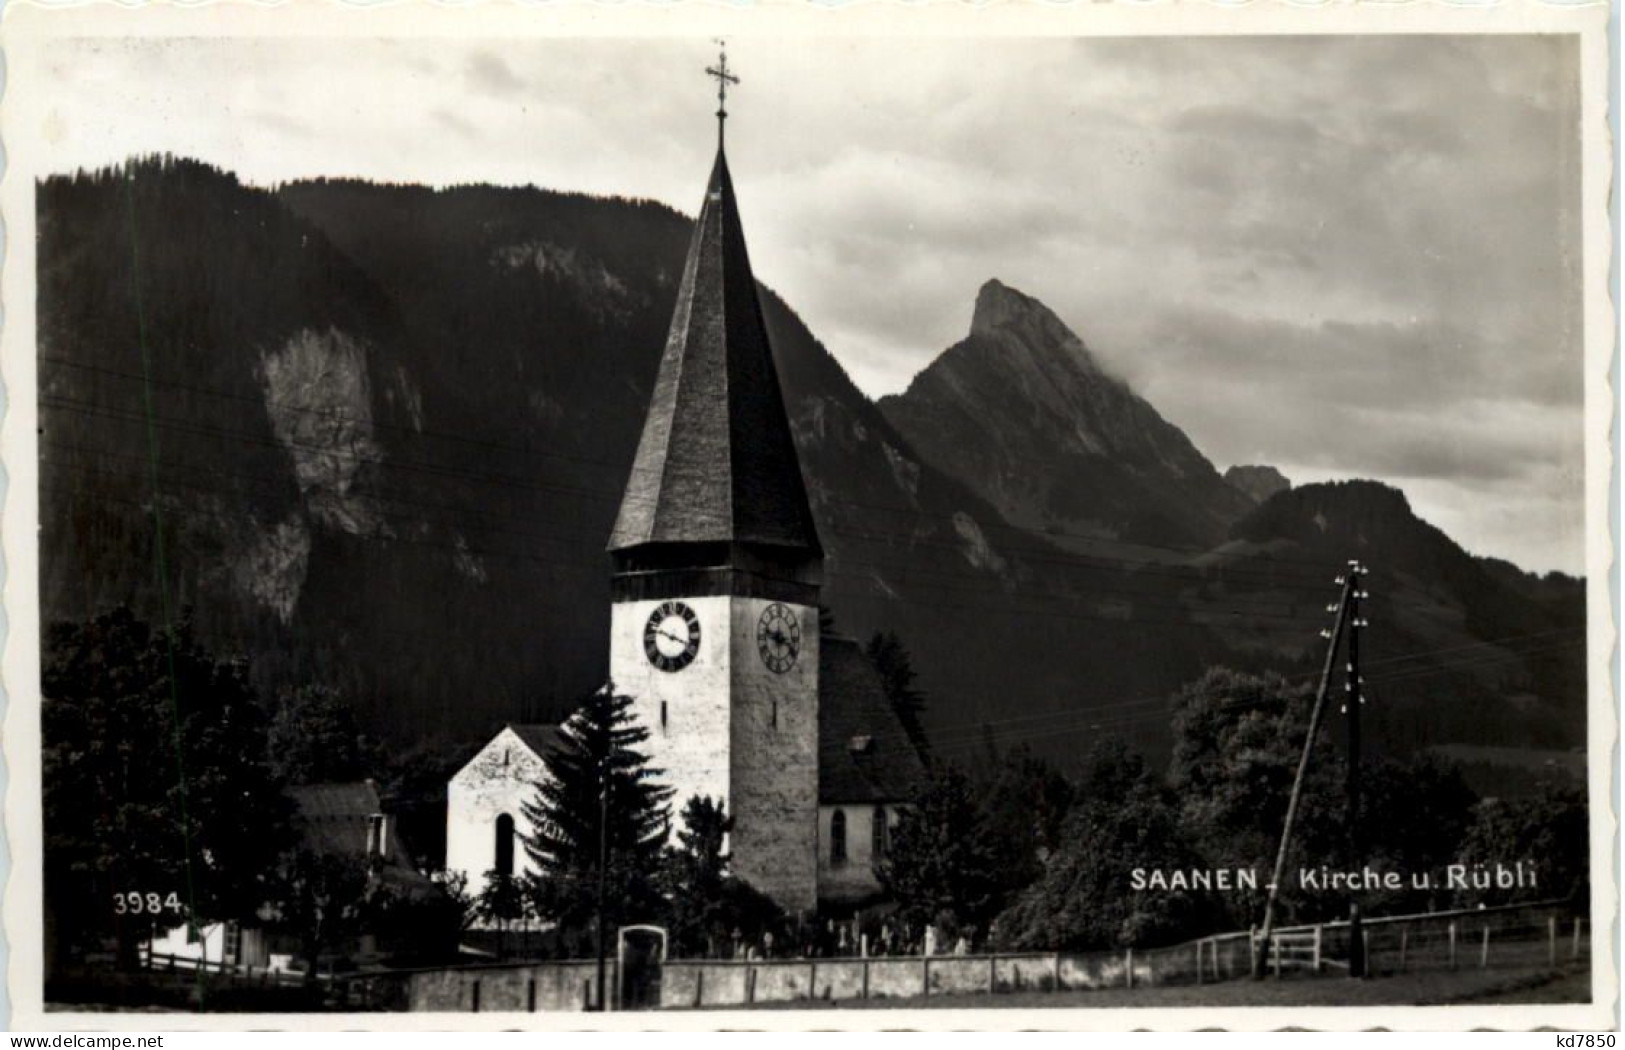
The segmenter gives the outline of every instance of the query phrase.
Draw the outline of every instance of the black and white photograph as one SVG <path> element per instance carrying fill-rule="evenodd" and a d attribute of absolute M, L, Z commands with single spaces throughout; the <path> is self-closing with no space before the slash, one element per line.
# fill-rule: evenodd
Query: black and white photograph
<path fill-rule="evenodd" d="M 13 1025 L 46 1029 L 416 1024 L 445 1028 L 880 1027 L 1369 1027 L 1397 1007 L 1423 1027 L 1612 1027 L 1616 1008 L 1612 653 L 1607 271 L 1606 6 L 1367 12 L 1030 7 L 802 10 L 620 9 L 610 30 L 590 5 L 353 12 L 296 3 L 282 9 L 7 11 L 6 192 L 7 920 Z"/>

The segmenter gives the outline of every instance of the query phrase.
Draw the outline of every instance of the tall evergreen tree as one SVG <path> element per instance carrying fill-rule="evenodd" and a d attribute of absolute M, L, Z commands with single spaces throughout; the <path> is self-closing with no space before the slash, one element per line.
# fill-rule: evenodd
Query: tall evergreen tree
<path fill-rule="evenodd" d="M 930 752 L 922 721 L 926 696 L 914 686 L 918 675 L 913 668 L 911 656 L 898 635 L 890 630 L 876 632 L 866 646 L 866 653 L 879 674 L 885 694 L 914 746 L 923 759 L 929 759 Z"/>
<path fill-rule="evenodd" d="M 661 771 L 649 768 L 647 756 L 635 748 L 649 737 L 630 711 L 632 700 L 607 687 L 589 696 L 561 728 L 559 741 L 544 758 L 550 775 L 522 810 L 535 830 L 523 843 L 538 872 L 531 896 L 540 915 L 567 929 L 586 929 L 595 920 L 602 852 L 608 861 L 603 867 L 607 926 L 654 917 L 661 905 L 655 878 L 668 831 L 670 789 L 657 782 Z"/>

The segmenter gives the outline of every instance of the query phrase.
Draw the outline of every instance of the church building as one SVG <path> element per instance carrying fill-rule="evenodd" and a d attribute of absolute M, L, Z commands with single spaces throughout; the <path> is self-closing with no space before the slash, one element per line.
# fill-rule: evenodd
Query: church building
<path fill-rule="evenodd" d="M 729 845 L 734 872 L 793 913 L 857 903 L 878 892 L 872 865 L 885 850 L 889 827 L 924 775 L 923 763 L 886 698 L 877 673 L 855 641 L 821 632 L 819 600 L 824 553 L 811 511 L 751 266 L 722 140 L 720 109 L 718 149 L 691 240 L 667 339 L 637 450 L 609 542 L 612 605 L 608 671 L 615 690 L 633 698 L 637 719 L 651 734 L 644 748 L 673 792 L 674 821 L 692 795 L 721 799 L 734 820 Z M 505 728 L 449 783 L 447 868 L 466 871 L 476 892 L 487 870 L 519 871 L 527 861 L 518 839 L 529 833 L 520 805 L 533 797 L 552 728 L 518 725 Z M 725 62 L 712 74 L 729 84 Z"/>

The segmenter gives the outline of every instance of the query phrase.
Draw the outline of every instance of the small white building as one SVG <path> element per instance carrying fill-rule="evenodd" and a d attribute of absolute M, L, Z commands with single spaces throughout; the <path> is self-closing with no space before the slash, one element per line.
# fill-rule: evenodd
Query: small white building
<path fill-rule="evenodd" d="M 557 738 L 558 728 L 552 725 L 510 724 L 497 733 L 448 783 L 447 800 L 446 871 L 466 876 L 468 893 L 476 897 L 484 890 L 487 873 L 496 871 L 520 877 L 534 869 L 523 842 L 533 830 L 523 808 L 536 801 L 539 786 L 547 775 L 545 757 Z"/>

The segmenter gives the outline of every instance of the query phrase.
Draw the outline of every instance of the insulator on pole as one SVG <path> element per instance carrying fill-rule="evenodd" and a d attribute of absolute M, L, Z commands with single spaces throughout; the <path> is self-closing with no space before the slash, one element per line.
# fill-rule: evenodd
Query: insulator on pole
<path fill-rule="evenodd" d="M 1326 611 L 1329 613 L 1334 613 L 1338 610 L 1338 606 L 1335 602 L 1326 606 Z"/>
<path fill-rule="evenodd" d="M 1335 584 L 1340 586 L 1345 584 L 1346 580 L 1343 575 L 1338 575 L 1334 580 Z"/>
<path fill-rule="evenodd" d="M 1328 640 L 1332 637 L 1332 633 L 1330 629 L 1322 629 L 1320 632 L 1320 637 Z"/>

